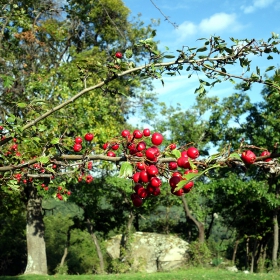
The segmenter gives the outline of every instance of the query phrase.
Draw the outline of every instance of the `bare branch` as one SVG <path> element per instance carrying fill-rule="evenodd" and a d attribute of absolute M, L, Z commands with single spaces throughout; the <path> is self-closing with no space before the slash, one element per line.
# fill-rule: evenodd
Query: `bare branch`
<path fill-rule="evenodd" d="M 159 11 L 165 19 L 167 21 L 176 29 L 178 28 L 178 25 L 177 24 L 170 21 L 168 16 L 165 15 L 159 7 L 155 4 L 153 0 L 150 0 L 152 4 L 153 4 L 155 8 L 159 10 Z"/>

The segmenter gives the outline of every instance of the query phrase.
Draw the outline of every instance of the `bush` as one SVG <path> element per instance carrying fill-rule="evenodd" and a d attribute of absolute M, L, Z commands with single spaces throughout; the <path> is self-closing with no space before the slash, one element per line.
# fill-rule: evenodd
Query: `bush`
<path fill-rule="evenodd" d="M 189 249 L 190 263 L 191 265 L 196 266 L 206 266 L 210 264 L 212 259 L 212 255 L 206 243 L 200 243 L 197 241 L 193 241 L 195 242 L 190 243 Z"/>

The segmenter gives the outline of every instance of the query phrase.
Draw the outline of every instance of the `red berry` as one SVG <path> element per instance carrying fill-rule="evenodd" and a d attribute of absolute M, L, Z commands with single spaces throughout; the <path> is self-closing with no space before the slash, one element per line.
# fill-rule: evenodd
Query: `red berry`
<path fill-rule="evenodd" d="M 136 183 L 138 184 L 135 184 L 134 189 L 135 192 L 137 193 L 140 188 L 144 188 L 143 185 L 140 184 L 140 183 Z"/>
<path fill-rule="evenodd" d="M 115 57 L 121 59 L 123 55 L 122 54 L 121 52 L 116 52 L 115 56 L 117 56 Z"/>
<path fill-rule="evenodd" d="M 183 190 L 185 193 L 190 191 L 193 186 L 194 186 L 194 182 L 192 181 L 188 182 L 188 183 L 184 185 Z"/>
<path fill-rule="evenodd" d="M 160 189 L 161 188 L 158 187 L 154 188 L 152 193 L 154 196 L 158 196 L 160 193 Z"/>
<path fill-rule="evenodd" d="M 169 179 L 169 184 L 173 189 L 177 187 L 177 185 L 181 180 L 182 178 L 178 176 L 174 176 Z"/>
<path fill-rule="evenodd" d="M 82 145 L 77 143 L 75 145 L 74 143 L 73 150 L 76 152 L 80 152 L 82 149 Z"/>
<path fill-rule="evenodd" d="M 102 147 L 103 147 L 104 151 L 105 150 L 108 148 L 109 144 L 110 143 L 104 143 Z"/>
<path fill-rule="evenodd" d="M 11 150 L 16 151 L 17 151 L 18 147 L 18 145 L 17 144 L 13 144 L 11 147 Z"/>
<path fill-rule="evenodd" d="M 143 130 L 143 135 L 146 137 L 150 136 L 151 132 L 150 134 L 150 129 L 147 128 Z"/>
<path fill-rule="evenodd" d="M 139 177 L 140 181 L 144 183 L 148 183 L 150 178 L 149 177 L 148 173 L 144 170 L 143 169 L 140 173 Z"/>
<path fill-rule="evenodd" d="M 181 152 L 181 157 L 188 157 L 187 152 L 186 150 L 185 150 Z"/>
<path fill-rule="evenodd" d="M 138 152 L 139 151 L 135 148 L 133 149 L 129 149 L 129 154 L 132 155 L 136 155 Z"/>
<path fill-rule="evenodd" d="M 170 144 L 169 146 L 170 150 L 172 150 L 176 149 L 176 144 L 172 143 L 174 144 Z"/>
<path fill-rule="evenodd" d="M 131 143 L 127 146 L 129 150 L 136 150 L 136 145 L 133 143 Z"/>
<path fill-rule="evenodd" d="M 256 159 L 256 155 L 250 150 L 247 150 L 243 152 L 241 156 L 241 157 L 245 164 L 252 164 L 254 163 Z"/>
<path fill-rule="evenodd" d="M 177 162 L 169 162 L 169 170 L 176 170 L 177 168 Z"/>
<path fill-rule="evenodd" d="M 91 175 L 87 175 L 86 178 L 86 183 L 91 183 L 93 181 L 93 177 Z"/>
<path fill-rule="evenodd" d="M 138 194 L 140 198 L 146 198 L 148 194 L 147 188 L 146 190 L 143 186 L 142 188 L 140 188 L 138 189 L 137 194 Z"/>
<path fill-rule="evenodd" d="M 2 126 L 0 126 L 0 130 L 3 130 L 4 127 Z"/>
<path fill-rule="evenodd" d="M 151 140 L 153 144 L 157 146 L 161 144 L 163 142 L 163 138 L 162 134 L 155 132 L 157 133 L 153 133 Z"/>
<path fill-rule="evenodd" d="M 138 183 L 139 181 L 140 176 L 140 172 L 135 172 L 137 173 L 133 174 L 132 178 L 135 183 Z"/>
<path fill-rule="evenodd" d="M 89 162 L 88 163 L 88 169 L 91 170 L 93 166 L 93 162 L 91 161 Z"/>
<path fill-rule="evenodd" d="M 139 207 L 142 206 L 143 202 L 143 201 L 136 193 L 137 197 L 133 197 L 135 198 L 132 200 L 132 202 L 135 207 Z"/>
<path fill-rule="evenodd" d="M 199 152 L 197 148 L 193 147 L 189 147 L 187 151 L 187 156 L 191 158 L 191 159 L 195 159 L 199 156 Z"/>
<path fill-rule="evenodd" d="M 110 151 L 108 151 L 107 154 L 107 156 L 112 157 L 116 157 L 116 154 L 114 152 Z"/>
<path fill-rule="evenodd" d="M 91 133 L 87 133 L 87 135 L 86 133 L 84 137 L 86 141 L 92 141 L 94 137 L 95 136 Z"/>
<path fill-rule="evenodd" d="M 71 191 L 67 191 L 67 195 L 70 196 L 71 195 Z"/>
<path fill-rule="evenodd" d="M 151 161 L 155 161 L 157 160 L 156 153 L 157 155 L 157 150 L 151 147 L 152 148 L 148 148 L 145 153 L 148 160 L 149 159 Z"/>
<path fill-rule="evenodd" d="M 176 177 L 175 176 L 182 178 L 182 174 L 179 172 L 173 172 L 172 175 L 172 177 Z"/>
<path fill-rule="evenodd" d="M 269 151 L 266 150 L 262 152 L 260 156 L 267 156 L 271 154 Z M 268 162 L 272 160 L 271 158 L 268 158 L 263 161 Z"/>
<path fill-rule="evenodd" d="M 119 146 L 118 142 L 117 144 L 116 142 L 113 146 L 112 144 L 112 149 L 114 150 L 118 150 Z"/>
<path fill-rule="evenodd" d="M 150 181 L 150 185 L 153 187 L 160 187 L 161 185 L 161 180 L 160 179 L 156 177 L 152 177 Z"/>
<path fill-rule="evenodd" d="M 142 162 L 138 162 L 136 165 L 139 170 L 145 170 L 146 169 L 146 165 Z"/>
<path fill-rule="evenodd" d="M 152 165 L 148 166 L 146 170 L 147 170 L 148 175 L 152 176 L 156 176 L 158 173 L 158 169 L 155 165 Z"/>
<path fill-rule="evenodd" d="M 178 166 L 185 169 L 190 168 L 190 163 L 189 165 L 188 157 L 182 157 L 181 155 L 181 157 L 177 159 L 177 162 Z"/>
<path fill-rule="evenodd" d="M 129 136 L 130 135 L 130 131 L 128 130 L 123 130 L 121 134 L 123 138 L 124 137 L 125 138 Z"/>
<path fill-rule="evenodd" d="M 137 139 L 141 139 L 143 137 L 143 133 L 139 130 L 134 130 L 133 135 L 133 137 Z"/>
<path fill-rule="evenodd" d="M 176 191 L 175 192 L 173 188 L 171 191 L 171 193 L 177 196 L 180 196 L 184 195 L 184 190 L 182 189 L 180 189 Z"/>
<path fill-rule="evenodd" d="M 136 148 L 138 151 L 142 151 L 146 149 L 146 143 L 143 141 L 142 141 L 138 143 L 136 147 Z"/>
<path fill-rule="evenodd" d="M 81 137 L 76 137 L 75 140 L 76 145 L 77 144 L 81 144 L 83 140 Z"/>

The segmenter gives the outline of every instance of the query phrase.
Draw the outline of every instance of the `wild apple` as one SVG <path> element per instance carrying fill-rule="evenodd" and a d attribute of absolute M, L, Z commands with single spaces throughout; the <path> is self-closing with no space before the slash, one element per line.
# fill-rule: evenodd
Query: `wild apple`
<path fill-rule="evenodd" d="M 123 55 L 122 54 L 121 52 L 116 52 L 115 55 L 115 57 L 121 59 Z"/>
<path fill-rule="evenodd" d="M 191 158 L 191 159 L 195 159 L 199 156 L 199 152 L 197 148 L 193 147 L 189 147 L 187 150 L 187 156 Z"/>
<path fill-rule="evenodd" d="M 158 146 L 159 145 L 163 142 L 163 138 L 162 134 L 155 132 L 157 133 L 153 133 L 151 140 L 153 144 L 154 145 Z"/>
<path fill-rule="evenodd" d="M 93 140 L 94 136 L 92 133 L 87 133 L 87 135 L 86 133 L 84 137 L 86 141 L 90 141 L 89 142 Z"/>
<path fill-rule="evenodd" d="M 82 149 L 82 145 L 77 143 L 75 143 L 73 147 L 74 152 L 80 152 Z"/>
<path fill-rule="evenodd" d="M 262 152 L 260 156 L 267 156 L 271 154 L 269 151 L 266 150 Z M 268 158 L 263 161 L 268 162 L 272 160 L 272 158 Z"/>
<path fill-rule="evenodd" d="M 247 164 L 252 164 L 254 163 L 256 159 L 256 155 L 250 150 L 248 150 L 244 151 L 241 155 L 241 157 L 244 163 Z"/>

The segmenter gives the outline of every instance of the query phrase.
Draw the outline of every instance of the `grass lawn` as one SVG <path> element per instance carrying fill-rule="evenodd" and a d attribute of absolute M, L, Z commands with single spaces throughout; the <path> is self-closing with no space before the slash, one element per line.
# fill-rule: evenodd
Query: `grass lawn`
<path fill-rule="evenodd" d="M 213 269 L 193 268 L 189 268 L 191 269 L 172 272 L 145 273 L 125 274 L 120 274 L 98 275 L 62 275 L 40 276 L 35 275 L 25 276 L 4 276 L 0 277 L 0 280 L 66 280 L 91 280 L 89 279 L 98 280 L 111 280 L 115 279 L 120 280 L 139 280 L 143 279 L 148 280 L 231 280 L 235 279 L 242 280 L 244 279 L 249 280 L 256 280 L 260 279 L 265 280 L 276 280 L 280 279 L 280 273 L 256 274 L 246 274 L 242 272 L 230 272 L 226 270 L 222 269 Z"/>

